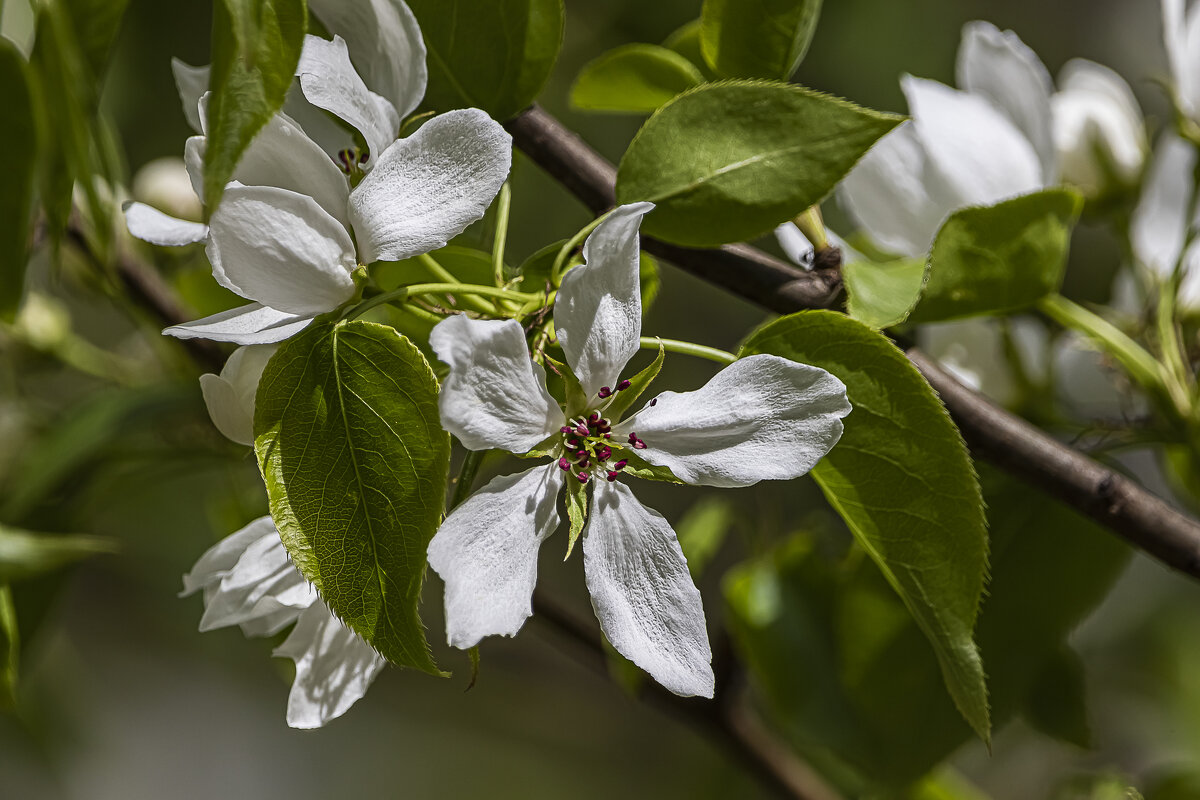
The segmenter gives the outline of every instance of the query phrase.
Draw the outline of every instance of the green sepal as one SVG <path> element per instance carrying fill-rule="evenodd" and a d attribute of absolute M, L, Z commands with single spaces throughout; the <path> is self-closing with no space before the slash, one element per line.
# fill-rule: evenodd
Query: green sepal
<path fill-rule="evenodd" d="M 619 452 L 619 456 L 616 460 L 624 460 L 628 462 L 622 473 L 631 475 L 638 478 L 654 481 L 665 482 L 683 485 L 683 481 L 677 478 L 669 468 L 650 464 L 635 454 L 633 450 L 626 446 L 613 447 Z"/>
<path fill-rule="evenodd" d="M 588 410 L 588 397 L 584 392 L 580 383 L 568 365 L 543 354 L 543 358 L 555 373 L 562 379 L 565 389 L 565 402 L 566 414 L 569 419 Z"/>
<path fill-rule="evenodd" d="M 475 685 L 477 681 L 480 669 L 481 657 L 479 645 L 477 645 L 468 649 L 467 654 L 470 662 L 471 670 L 470 679 L 466 691 L 471 690 Z"/>
<path fill-rule="evenodd" d="M 665 356 L 665 350 L 661 343 L 658 354 L 653 362 L 630 379 L 630 386 L 614 395 L 613 400 L 604 412 L 605 417 L 614 421 L 621 419 L 625 413 L 653 381 L 660 372 Z"/>
<path fill-rule="evenodd" d="M 569 535 L 567 551 L 564 557 L 564 561 L 569 558 L 580 535 L 586 523 L 588 514 L 587 485 L 572 478 L 573 474 L 569 473 L 566 482 L 565 500 L 569 524 Z"/>

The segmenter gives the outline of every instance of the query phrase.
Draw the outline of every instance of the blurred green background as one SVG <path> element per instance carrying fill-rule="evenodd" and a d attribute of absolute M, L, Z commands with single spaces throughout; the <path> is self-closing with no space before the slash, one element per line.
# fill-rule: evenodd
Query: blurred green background
<path fill-rule="evenodd" d="M 516 640 L 488 641 L 478 684 L 467 692 L 467 659 L 441 645 L 440 585 L 431 580 L 425 605 L 430 632 L 449 681 L 387 669 L 349 714 L 315 733 L 288 730 L 283 719 L 291 662 L 270 659 L 271 642 L 245 639 L 236 628 L 199 635 L 200 599 L 177 599 L 181 576 L 210 544 L 266 510 L 253 457 L 221 439 L 206 418 L 192 366 L 140 320 L 72 282 L 66 272 L 40 270 L 34 279 L 61 302 L 40 320 L 53 333 L 56 313 L 68 312 L 77 333 L 117 355 L 121 381 L 91 377 L 25 343 L 3 341 L 0 405 L 0 484 L 8 487 L 2 508 L 35 530 L 99 533 L 119 540 L 122 551 L 21 588 L 18 601 L 25 641 L 20 707 L 0 717 L 0 798 L 154 799 L 363 796 L 429 798 L 715 798 L 767 796 L 724 753 L 688 727 L 632 699 L 617 683 L 580 665 L 559 635 L 535 617 Z M 1034 732 L 1019 721 L 999 732 L 991 755 L 977 742 L 958 752 L 954 766 L 994 798 L 1075 797 L 1072 781 L 1079 775 L 1120 774 L 1146 790 L 1200 765 L 1200 588 L 1139 556 L 1105 603 L 1071 639 L 1087 663 L 1095 752 L 1084 752 Z M 959 30 L 967 20 L 982 18 L 1018 32 L 1055 73 L 1069 57 L 1084 56 L 1114 67 L 1131 82 L 1149 116 L 1163 118 L 1166 106 L 1151 79 L 1164 74 L 1157 0 L 967 2 L 963 0 L 828 0 L 814 45 L 796 80 L 876 108 L 904 111 L 897 78 L 905 72 L 952 82 Z M 168 65 L 173 55 L 195 65 L 208 61 L 209 3 L 132 0 L 103 98 L 118 131 L 131 176 L 152 159 L 179 155 L 188 134 Z M 569 83 L 586 60 L 625 42 L 658 42 L 699 13 L 699 0 L 567 0 L 566 38 L 560 62 L 541 102 L 607 156 L 617 160 L 640 123 L 638 117 L 582 114 L 565 107 Z M 763 313 L 664 264 L 659 299 L 648 317 L 645 332 L 732 349 Z M 720 570 L 787 533 L 813 525 L 818 493 L 787 485 L 728 492 L 738 510 L 737 533 L 701 583 L 714 635 L 721 622 Z M 586 209 L 520 157 L 513 176 L 512 262 L 574 232 L 587 220 Z M 1104 233 L 1084 230 L 1074 251 L 1069 286 L 1102 297 L 1119 260 Z M 562 564 L 562 536 L 543 548 L 542 585 L 582 614 L 589 613 L 578 556 Z M 702 496 L 695 488 L 639 486 L 639 495 L 674 521 Z M 712 373 L 709 365 L 676 358 L 664 373 L 662 388 L 692 388 Z M 6 0 L 2 31 L 22 43 L 31 23 L 26 0 Z M 205 304 L 203 264 L 174 263 L 195 304 Z M 1180 778 L 1159 799 L 1200 797 Z M 1155 465 L 1144 458 L 1143 478 L 1158 488 Z"/>

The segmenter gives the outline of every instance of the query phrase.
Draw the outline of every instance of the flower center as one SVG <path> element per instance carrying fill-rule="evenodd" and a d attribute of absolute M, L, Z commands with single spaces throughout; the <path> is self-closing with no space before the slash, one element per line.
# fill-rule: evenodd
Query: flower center
<path fill-rule="evenodd" d="M 356 147 L 350 147 L 337 152 L 336 162 L 340 169 L 353 180 L 360 179 L 363 175 L 362 169 L 369 157 L 367 152 Z"/>
<path fill-rule="evenodd" d="M 627 464 L 625 459 L 614 460 L 614 450 L 622 450 L 622 445 L 612 443 L 611 421 L 603 416 L 601 410 L 594 410 L 568 421 L 560 430 L 562 437 L 562 454 L 558 463 L 562 470 L 570 473 L 581 483 L 587 483 L 593 475 L 614 481 Z M 633 443 L 637 436 L 630 434 L 630 446 L 639 446 Z"/>

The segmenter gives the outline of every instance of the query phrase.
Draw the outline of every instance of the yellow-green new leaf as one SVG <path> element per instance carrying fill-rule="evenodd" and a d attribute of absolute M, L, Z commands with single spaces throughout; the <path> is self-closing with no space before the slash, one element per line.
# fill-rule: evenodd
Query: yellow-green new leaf
<path fill-rule="evenodd" d="M 584 66 L 571 90 L 570 99 L 572 105 L 584 110 L 641 113 L 651 113 L 680 93 L 703 82 L 704 78 L 699 69 L 683 56 L 665 47 L 641 43 L 622 46 L 602 55 Z"/>

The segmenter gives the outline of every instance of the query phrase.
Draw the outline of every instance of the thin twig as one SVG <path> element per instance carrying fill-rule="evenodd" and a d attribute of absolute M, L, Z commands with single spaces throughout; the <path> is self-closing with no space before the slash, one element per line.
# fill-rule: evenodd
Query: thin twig
<path fill-rule="evenodd" d="M 713 701 L 675 696 L 652 681 L 645 681 L 637 693 L 638 699 L 690 725 L 730 753 L 769 790 L 786 800 L 841 800 L 841 796 L 816 773 L 799 759 L 763 725 L 731 682 L 718 684 Z M 596 627 L 560 605 L 543 592 L 534 591 L 534 619 L 549 625 L 571 642 L 570 652 L 586 666 L 601 674 L 607 674 L 607 659 Z"/>
<path fill-rule="evenodd" d="M 917 349 L 907 349 L 906 354 L 941 397 L 974 452 L 1018 478 L 1068 504 L 1167 565 L 1195 577 L 1200 577 L 1200 525 L 1139 485 L 1052 438 L 1034 426 L 988 401 L 984 396 L 964 386 Z M 717 284 L 774 312 L 785 313 L 835 306 L 841 281 L 828 271 L 803 272 L 746 245 L 727 246 L 718 250 L 697 250 L 675 247 L 645 239 L 644 248 L 660 255 L 686 271 Z M 576 135 L 536 105 L 505 124 L 520 149 L 598 214 L 615 202 L 615 169 Z"/>

